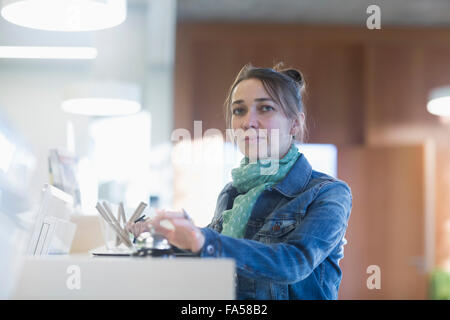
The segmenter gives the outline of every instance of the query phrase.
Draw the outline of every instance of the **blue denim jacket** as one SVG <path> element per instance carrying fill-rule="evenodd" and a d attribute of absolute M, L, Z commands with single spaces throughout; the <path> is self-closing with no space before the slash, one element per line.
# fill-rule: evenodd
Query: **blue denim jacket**
<path fill-rule="evenodd" d="M 346 243 L 345 236 L 352 205 L 351 191 L 346 183 L 325 174 L 313 170 L 310 164 L 302 154 L 282 181 L 263 191 L 253 208 L 245 233 L 244 239 L 238 239 L 219 234 L 222 229 L 222 212 L 232 207 L 234 199 L 238 194 L 230 181 L 219 194 L 214 216 L 211 223 L 205 228 L 201 229 L 205 237 L 205 243 L 200 253 L 200 257 L 221 257 L 234 258 L 236 265 L 236 299 L 337 299 L 342 273 L 338 261 L 343 258 L 343 248 Z"/>

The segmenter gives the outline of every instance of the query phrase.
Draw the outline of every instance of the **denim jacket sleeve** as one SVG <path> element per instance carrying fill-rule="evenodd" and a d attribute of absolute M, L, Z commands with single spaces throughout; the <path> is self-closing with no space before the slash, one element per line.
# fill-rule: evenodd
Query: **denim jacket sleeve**
<path fill-rule="evenodd" d="M 288 284 L 294 283 L 304 279 L 325 259 L 340 242 L 345 235 L 352 205 L 352 195 L 349 187 L 343 181 L 333 181 L 325 184 L 320 188 L 315 199 L 311 202 L 303 219 L 282 243 L 266 244 L 257 241 L 246 239 L 237 239 L 222 235 L 207 227 L 201 229 L 205 237 L 205 242 L 200 253 L 200 257 L 226 257 L 235 259 L 237 272 L 246 277 L 255 279 L 273 281 Z"/>

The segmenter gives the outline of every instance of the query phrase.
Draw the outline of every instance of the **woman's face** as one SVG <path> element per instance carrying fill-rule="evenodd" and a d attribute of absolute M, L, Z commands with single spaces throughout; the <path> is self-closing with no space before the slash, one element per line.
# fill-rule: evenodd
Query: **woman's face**
<path fill-rule="evenodd" d="M 252 160 L 268 158 L 282 158 L 288 151 L 292 142 L 292 135 L 296 135 L 300 121 L 287 118 L 281 107 L 274 101 L 266 91 L 262 83 L 259 79 L 248 79 L 242 81 L 234 88 L 231 98 L 231 125 L 239 147 L 240 151 Z"/>

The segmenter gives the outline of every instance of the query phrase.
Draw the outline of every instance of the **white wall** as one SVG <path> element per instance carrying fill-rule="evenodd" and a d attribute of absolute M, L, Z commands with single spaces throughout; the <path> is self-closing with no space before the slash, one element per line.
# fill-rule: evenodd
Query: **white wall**
<path fill-rule="evenodd" d="M 31 182 L 30 189 L 33 200 L 38 200 L 37 196 L 44 183 L 48 181 L 48 172 L 47 157 L 49 148 L 64 148 L 66 144 L 66 125 L 69 118 L 73 121 L 77 135 L 82 137 L 82 133 L 86 131 L 89 119 L 81 117 L 73 117 L 62 112 L 59 107 L 63 97 L 64 85 L 81 79 L 82 75 L 68 72 L 56 71 L 25 70 L 17 71 L 2 68 L 0 75 L 0 110 L 11 120 L 12 124 L 24 137 L 29 143 L 36 158 L 36 167 Z M 86 141 L 77 138 L 81 150 L 86 148 Z"/>
<path fill-rule="evenodd" d="M 65 86 L 75 82 L 93 79 L 107 80 L 112 79 L 136 82 L 142 88 L 144 101 L 143 108 L 152 111 L 152 119 L 157 119 L 151 127 L 159 132 L 172 126 L 171 100 L 165 97 L 165 105 L 161 105 L 161 101 L 156 101 L 156 107 L 146 92 L 150 81 L 152 90 L 172 95 L 171 82 L 163 81 L 159 83 L 159 88 L 153 85 L 158 82 L 148 76 L 148 70 L 155 67 L 153 61 L 150 69 L 148 50 L 157 50 L 157 47 L 147 44 L 150 38 L 147 3 L 129 5 L 127 20 L 121 25 L 111 29 L 81 34 L 35 31 L 12 25 L 0 18 L 0 45 L 92 45 L 98 49 L 98 57 L 94 60 L 77 61 L 69 60 L 26 60 L 0 59 L 0 112 L 6 116 L 28 141 L 36 157 L 36 169 L 31 181 L 30 192 L 33 201 L 38 201 L 41 187 L 48 181 L 48 172 L 47 157 L 49 148 L 61 148 L 66 146 L 66 125 L 69 120 L 73 121 L 76 138 L 76 153 L 81 156 L 87 153 L 89 145 L 87 130 L 90 121 L 87 117 L 65 114 L 59 109 L 63 99 Z M 155 134 L 156 140 L 152 139 L 153 144 L 161 143 L 170 138 L 167 134 Z M 172 69 L 165 68 L 166 73 L 171 73 Z M 163 108 L 164 112 L 157 114 L 159 108 Z M 171 75 L 165 74 L 164 79 L 171 78 Z"/>

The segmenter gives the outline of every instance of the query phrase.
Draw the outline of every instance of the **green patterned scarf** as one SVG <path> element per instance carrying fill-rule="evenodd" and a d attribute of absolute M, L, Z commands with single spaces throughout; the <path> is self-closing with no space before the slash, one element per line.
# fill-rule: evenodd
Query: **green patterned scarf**
<path fill-rule="evenodd" d="M 242 159 L 239 167 L 232 170 L 233 185 L 239 193 L 245 193 L 236 197 L 232 209 L 223 212 L 223 225 L 222 234 L 237 238 L 242 238 L 253 207 L 258 197 L 266 187 L 273 185 L 285 177 L 285 176 L 297 160 L 300 155 L 296 146 L 292 144 L 287 154 L 282 159 L 270 160 L 260 160 L 249 163 L 249 159 L 245 157 Z"/>

